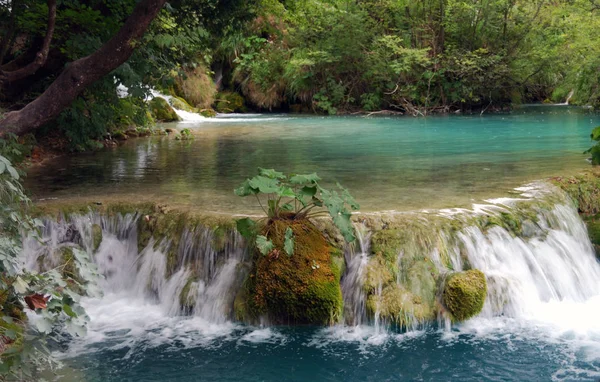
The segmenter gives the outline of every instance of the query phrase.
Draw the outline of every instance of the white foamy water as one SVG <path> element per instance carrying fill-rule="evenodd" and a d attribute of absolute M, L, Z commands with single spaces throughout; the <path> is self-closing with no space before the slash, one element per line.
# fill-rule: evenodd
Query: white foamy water
<path fill-rule="evenodd" d="M 482 341 L 487 344 L 494 341 L 547 344 L 559 348 L 567 361 L 555 376 L 559 380 L 581 375 L 591 378 L 600 376 L 592 366 L 581 371 L 576 362 L 598 363 L 600 356 L 600 269 L 584 224 L 572 206 L 557 204 L 550 211 L 540 211 L 535 225 L 525 237 L 519 237 L 498 226 L 484 231 L 473 225 L 455 234 L 460 245 L 449 256 L 454 270 L 463 269 L 469 265 L 485 272 L 488 282 L 488 295 L 483 311 L 479 316 L 459 325 L 448 323 L 441 317 L 441 327 L 418 327 L 405 333 L 394 332 L 381 325 L 369 325 L 365 307 L 366 296 L 362 285 L 367 262 L 371 253 L 370 244 L 371 232 L 362 224 L 356 224 L 358 243 L 346 251 L 346 269 L 342 284 L 347 326 L 341 325 L 319 330 L 303 345 L 335 352 L 337 344 L 355 344 L 363 354 L 371 354 L 375 348 L 417 343 L 435 332 L 440 339 L 439 347 Z M 139 252 L 137 246 L 137 216 L 131 215 L 108 218 L 90 214 L 59 223 L 47 221 L 42 234 L 46 247 L 28 239 L 25 244 L 26 263 L 33 268 L 41 266 L 38 257 L 77 241 L 88 251 L 92 252 L 91 224 L 100 224 L 103 231 L 103 240 L 94 257 L 99 270 L 106 278 L 99 283 L 104 296 L 85 298 L 83 303 L 91 320 L 87 336 L 73 341 L 63 356 L 69 357 L 105 350 L 127 349 L 127 356 L 145 349 L 166 346 L 177 348 L 215 348 L 229 342 L 242 346 L 261 344 L 279 346 L 294 341 L 275 328 L 255 328 L 232 322 L 233 302 L 244 277 L 246 251 L 241 238 L 231 233 L 220 248 L 215 248 L 214 232 L 207 229 L 185 230 L 176 253 L 167 255 L 172 245 L 170 241 L 151 242 Z M 439 268 L 445 267 L 435 249 L 429 256 Z M 480 207 L 477 214 L 498 209 Z M 503 200 L 501 204 L 509 209 L 512 203 Z"/>

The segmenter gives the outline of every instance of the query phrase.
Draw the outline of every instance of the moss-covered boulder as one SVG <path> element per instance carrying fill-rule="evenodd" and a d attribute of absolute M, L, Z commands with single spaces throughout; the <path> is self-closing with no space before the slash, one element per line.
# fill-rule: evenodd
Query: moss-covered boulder
<path fill-rule="evenodd" d="M 217 112 L 222 113 L 245 112 L 246 111 L 245 102 L 244 98 L 240 94 L 233 92 L 222 92 L 217 94 L 216 98 L 215 109 Z"/>
<path fill-rule="evenodd" d="M 343 264 L 342 254 L 328 243 L 322 233 L 309 220 L 274 220 L 267 225 L 265 233 L 272 241 L 276 249 L 266 256 L 256 253 L 253 268 L 245 284 L 243 291 L 237 295 L 234 307 L 237 320 L 255 321 L 260 317 L 266 317 L 274 324 L 333 324 L 341 319 L 343 304 L 340 281 Z M 285 231 L 289 227 L 293 231 L 295 243 L 293 255 L 288 256 L 283 249 Z"/>
<path fill-rule="evenodd" d="M 200 111 L 200 114 L 205 117 L 210 118 L 216 117 L 217 113 L 214 109 L 210 108 L 206 109 L 204 109 Z"/>
<path fill-rule="evenodd" d="M 380 319 L 404 328 L 422 323 L 431 321 L 435 319 L 435 311 L 433 301 L 426 301 L 420 296 L 411 292 L 401 285 L 393 283 L 389 285 L 378 294 L 374 294 L 370 295 L 367 301 L 367 309 L 374 314 L 376 313 Z"/>
<path fill-rule="evenodd" d="M 186 100 L 180 97 L 174 96 L 169 100 L 170 105 L 174 108 L 185 111 L 190 112 L 197 112 L 197 109 L 196 109 L 190 105 L 189 104 Z"/>
<path fill-rule="evenodd" d="M 157 120 L 165 122 L 178 121 L 179 119 L 175 111 L 164 98 L 160 97 L 155 97 L 149 102 L 149 106 L 152 113 L 153 117 Z"/>
<path fill-rule="evenodd" d="M 442 302 L 449 312 L 453 321 L 464 321 L 480 313 L 484 304 L 487 292 L 487 284 L 485 275 L 480 271 L 476 269 L 455 273 L 449 276 L 445 284 L 442 296 Z"/>

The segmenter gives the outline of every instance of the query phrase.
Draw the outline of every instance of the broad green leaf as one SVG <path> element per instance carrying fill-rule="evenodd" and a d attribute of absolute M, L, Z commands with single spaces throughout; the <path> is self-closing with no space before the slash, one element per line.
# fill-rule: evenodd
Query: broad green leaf
<path fill-rule="evenodd" d="M 236 227 L 238 231 L 244 238 L 248 239 L 252 239 L 256 234 L 256 222 L 249 218 L 242 218 L 244 219 L 240 219 L 236 220 Z"/>
<path fill-rule="evenodd" d="M 14 289 L 20 294 L 23 294 L 27 292 L 29 286 L 28 283 L 24 281 L 21 277 L 17 277 L 14 283 L 13 284 Z"/>
<path fill-rule="evenodd" d="M 280 196 L 283 197 L 295 198 L 296 196 L 296 195 L 293 190 L 289 187 L 280 187 L 276 193 Z"/>
<path fill-rule="evenodd" d="M 250 185 L 250 180 L 248 179 L 244 181 L 240 187 L 235 189 L 234 191 L 235 195 L 242 197 L 253 195 L 258 193 L 258 189 L 253 189 Z"/>
<path fill-rule="evenodd" d="M 305 197 L 309 199 L 315 196 L 317 191 L 317 187 L 315 186 L 305 186 L 300 189 L 298 193 L 299 199 L 304 199 Z"/>
<path fill-rule="evenodd" d="M 49 318 L 41 317 L 37 317 L 35 321 L 35 326 L 39 332 L 47 334 L 51 332 L 52 330 L 52 323 Z"/>
<path fill-rule="evenodd" d="M 6 329 L 8 330 L 4 331 L 3 335 L 7 337 L 12 340 L 16 340 L 17 339 L 17 335 L 16 331 L 15 331 L 11 329 Z"/>
<path fill-rule="evenodd" d="M 6 167 L 7 167 L 5 163 L 0 161 L 0 174 L 3 174 L 6 169 Z"/>
<path fill-rule="evenodd" d="M 280 182 L 276 179 L 272 179 L 261 175 L 253 177 L 255 178 L 250 179 L 249 184 L 251 188 L 256 189 L 263 193 L 276 193 L 280 186 Z"/>
<path fill-rule="evenodd" d="M 289 226 L 286 230 L 285 235 L 284 245 L 284 249 L 288 256 L 292 256 L 294 252 L 294 237 L 292 229 Z"/>
<path fill-rule="evenodd" d="M 261 254 L 266 255 L 272 251 L 274 247 L 273 243 L 267 237 L 262 235 L 258 235 L 256 238 L 256 244 Z"/>
<path fill-rule="evenodd" d="M 72 310 L 71 306 L 67 304 L 63 304 L 62 307 L 63 311 L 70 317 L 75 318 L 77 317 L 77 314 Z"/>
<path fill-rule="evenodd" d="M 259 175 L 267 177 L 271 179 L 284 179 L 287 177 L 281 172 L 276 171 L 273 169 L 269 169 L 259 168 Z"/>
<path fill-rule="evenodd" d="M 337 215 L 333 217 L 333 221 L 335 225 L 340 231 L 345 240 L 350 243 L 356 239 L 354 233 L 354 228 L 352 224 L 350 219 L 351 215 L 348 213 L 343 213 Z"/>
<path fill-rule="evenodd" d="M 315 173 L 310 173 L 312 174 L 307 174 L 303 175 L 299 174 L 291 176 L 290 179 L 290 183 L 296 185 L 313 184 L 321 180 L 321 178 Z"/>

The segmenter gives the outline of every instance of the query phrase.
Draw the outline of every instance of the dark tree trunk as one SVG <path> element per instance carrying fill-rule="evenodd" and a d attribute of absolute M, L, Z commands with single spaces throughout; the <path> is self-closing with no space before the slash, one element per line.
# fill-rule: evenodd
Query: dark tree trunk
<path fill-rule="evenodd" d="M 0 70 L 0 81 L 7 83 L 14 82 L 32 75 L 45 64 L 49 53 L 51 41 L 54 33 L 56 16 L 56 0 L 48 0 L 48 18 L 46 35 L 45 35 L 41 49 L 36 55 L 34 60 L 27 65 L 14 71 L 3 72 L 5 71 Z"/>
<path fill-rule="evenodd" d="M 150 24 L 166 2 L 166 0 L 143 0 L 138 3 L 129 17 L 118 33 L 93 54 L 70 63 L 44 93 L 20 110 L 7 113 L 4 119 L 0 120 L 0 137 L 10 133 L 21 135 L 32 131 L 54 119 L 77 98 L 80 93 L 87 87 L 124 63 L 131 55 Z"/>

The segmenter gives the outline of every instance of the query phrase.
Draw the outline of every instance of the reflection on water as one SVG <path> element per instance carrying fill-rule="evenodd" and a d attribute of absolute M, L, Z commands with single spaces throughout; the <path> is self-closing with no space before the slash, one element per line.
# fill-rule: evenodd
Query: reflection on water
<path fill-rule="evenodd" d="M 599 117 L 578 108 L 523 108 L 509 115 L 408 118 L 322 117 L 239 117 L 220 120 L 216 123 L 184 124 L 195 132 L 194 141 L 177 141 L 171 138 L 134 139 L 117 148 L 62 158 L 31 170 L 27 183 L 36 198 L 95 198 L 99 200 L 127 195 L 138 200 L 153 200 L 192 206 L 208 211 L 248 212 L 256 209 L 251 200 L 241 200 L 233 195 L 232 189 L 255 172 L 257 167 L 275 168 L 282 171 L 301 173 L 314 171 L 331 183 L 337 181 L 349 188 L 365 210 L 433 208 L 466 205 L 480 199 L 500 195 L 528 181 L 582 169 L 588 166 L 582 153 L 590 144 L 589 133 L 600 121 Z"/>

